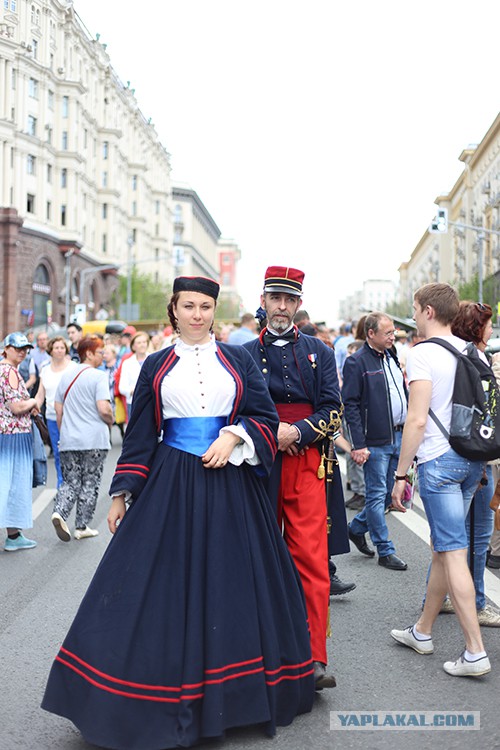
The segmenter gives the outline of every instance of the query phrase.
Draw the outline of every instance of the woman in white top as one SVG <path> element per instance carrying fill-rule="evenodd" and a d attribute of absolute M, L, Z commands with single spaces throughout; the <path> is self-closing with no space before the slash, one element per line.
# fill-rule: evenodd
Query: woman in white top
<path fill-rule="evenodd" d="M 141 369 L 143 363 L 149 354 L 150 340 L 148 333 L 142 331 L 135 334 L 131 340 L 131 347 L 132 355 L 123 360 L 119 383 L 119 392 L 126 397 L 128 413 L 130 415 L 133 394 Z"/>
<path fill-rule="evenodd" d="M 75 363 L 69 359 L 69 348 L 64 338 L 58 335 L 49 341 L 47 351 L 51 358 L 50 362 L 40 370 L 40 382 L 39 391 L 41 402 L 46 401 L 46 420 L 51 442 L 54 457 L 57 476 L 57 489 L 63 482 L 59 452 L 59 432 L 54 405 L 54 400 L 57 388 L 64 372 L 75 367 Z"/>

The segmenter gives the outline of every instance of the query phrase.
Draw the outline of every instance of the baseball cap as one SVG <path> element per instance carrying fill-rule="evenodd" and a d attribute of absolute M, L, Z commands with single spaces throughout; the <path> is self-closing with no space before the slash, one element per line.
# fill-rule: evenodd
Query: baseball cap
<path fill-rule="evenodd" d="M 16 348 L 24 348 L 26 347 L 33 348 L 33 345 L 29 342 L 27 338 L 23 333 L 19 332 L 13 332 L 6 336 L 3 342 L 3 347 L 5 348 L 9 346 Z"/>

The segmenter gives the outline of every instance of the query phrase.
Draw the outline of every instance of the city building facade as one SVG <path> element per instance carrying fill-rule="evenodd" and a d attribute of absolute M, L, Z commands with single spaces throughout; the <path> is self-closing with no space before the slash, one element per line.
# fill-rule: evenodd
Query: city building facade
<path fill-rule="evenodd" d="M 168 282 L 174 277 L 170 158 L 150 121 L 142 115 L 130 83 L 123 83 L 112 68 L 106 46 L 91 36 L 71 3 L 60 0 L 1 0 L 0 14 L 0 333 L 52 321 L 63 326 L 77 303 L 88 305 L 90 315 L 107 304 L 117 283 L 116 272 L 126 274 L 132 263 L 161 282 Z M 215 267 L 216 251 L 208 252 L 209 264 Z"/>
<path fill-rule="evenodd" d="M 430 281 L 448 282 L 457 287 L 472 280 L 476 276 L 482 280 L 500 272 L 500 113 L 479 144 L 467 146 L 458 157 L 465 167 L 449 193 L 437 197 L 435 201 L 438 209 L 446 209 L 449 223 L 447 233 L 434 233 L 427 229 L 412 253 L 410 259 L 400 265 L 400 302 L 406 302 L 410 311 L 414 292 L 418 287 Z"/>

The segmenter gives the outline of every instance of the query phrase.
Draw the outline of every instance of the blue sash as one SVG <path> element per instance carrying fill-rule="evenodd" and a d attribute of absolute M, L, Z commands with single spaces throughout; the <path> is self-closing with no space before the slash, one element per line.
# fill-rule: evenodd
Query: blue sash
<path fill-rule="evenodd" d="M 206 451 L 212 442 L 219 436 L 219 432 L 221 428 L 227 425 L 227 417 L 187 417 L 185 418 L 173 418 L 165 420 L 163 424 L 163 442 L 170 446 L 191 454 L 196 455 L 201 457 Z"/>

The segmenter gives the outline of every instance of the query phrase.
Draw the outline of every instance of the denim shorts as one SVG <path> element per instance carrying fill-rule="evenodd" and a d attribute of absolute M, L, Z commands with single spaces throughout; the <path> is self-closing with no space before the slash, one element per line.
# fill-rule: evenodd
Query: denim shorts
<path fill-rule="evenodd" d="M 484 462 L 472 461 L 463 457 L 450 448 L 446 453 L 432 460 L 419 464 L 418 469 L 419 492 L 424 506 L 431 531 L 431 536 L 434 551 L 443 552 L 467 548 L 468 544 L 465 521 L 471 501 L 481 478 L 484 466 Z"/>

